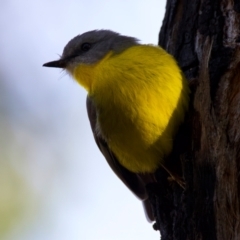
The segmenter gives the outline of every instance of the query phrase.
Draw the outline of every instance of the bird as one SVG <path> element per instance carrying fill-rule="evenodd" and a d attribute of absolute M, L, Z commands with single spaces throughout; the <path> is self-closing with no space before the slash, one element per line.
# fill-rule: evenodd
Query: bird
<path fill-rule="evenodd" d="M 126 36 L 110 30 L 101 29 L 89 31 L 79 35 L 70 40 L 64 48 L 60 59 L 43 64 L 42 66 L 60 68 L 66 70 L 87 92 L 87 98 L 86 102 L 88 115 L 92 131 L 97 145 L 113 171 L 122 181 L 143 203 L 147 219 L 151 222 L 155 219 L 146 187 L 147 183 L 155 181 L 154 174 L 158 168 L 163 167 L 171 175 L 166 166 L 167 157 L 172 151 L 174 138 L 180 126 L 183 122 L 189 105 L 189 88 L 187 80 L 174 57 L 162 48 L 151 44 L 141 44 L 139 40 L 133 37 Z"/>

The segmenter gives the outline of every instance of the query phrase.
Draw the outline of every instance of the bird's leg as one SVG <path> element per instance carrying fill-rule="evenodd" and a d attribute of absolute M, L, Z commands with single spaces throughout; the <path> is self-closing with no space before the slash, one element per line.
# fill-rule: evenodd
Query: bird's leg
<path fill-rule="evenodd" d="M 178 175 L 177 174 L 172 172 L 166 167 L 162 164 L 161 163 L 162 168 L 170 175 L 168 178 L 169 181 L 175 181 L 178 185 L 184 189 L 185 189 L 185 183 L 183 179 Z"/>

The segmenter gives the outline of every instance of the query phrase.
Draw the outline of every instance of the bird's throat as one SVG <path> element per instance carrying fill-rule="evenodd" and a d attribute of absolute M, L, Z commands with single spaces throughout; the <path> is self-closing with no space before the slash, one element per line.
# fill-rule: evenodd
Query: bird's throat
<path fill-rule="evenodd" d="M 88 65 L 90 64 L 81 64 L 77 66 L 76 66 L 73 71 L 73 76 L 76 81 L 88 91 L 86 92 L 91 92 L 92 84 L 94 77 L 95 70 L 96 66 L 96 64 Z"/>
<path fill-rule="evenodd" d="M 108 54 L 104 56 L 101 60 L 93 64 L 86 64 L 82 63 L 75 67 L 73 70 L 72 74 L 75 80 L 88 91 L 89 95 L 91 95 L 93 89 L 94 81 L 96 80 L 96 76 L 99 75 L 99 71 L 105 63 L 108 58 L 112 55 L 112 52 L 109 52 Z"/>

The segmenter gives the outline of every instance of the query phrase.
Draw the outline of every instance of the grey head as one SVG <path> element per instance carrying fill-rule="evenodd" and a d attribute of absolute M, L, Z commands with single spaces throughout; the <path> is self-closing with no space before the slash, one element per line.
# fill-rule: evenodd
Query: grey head
<path fill-rule="evenodd" d="M 139 44 L 137 39 L 132 37 L 124 36 L 112 31 L 108 30 L 95 30 L 86 32 L 73 38 L 73 39 L 68 42 L 63 51 L 63 53 L 60 59 L 56 61 L 46 63 L 42 66 L 51 67 L 55 67 L 62 68 L 66 69 L 70 71 L 79 63 L 88 64 L 93 64 L 97 62 L 103 58 L 109 51 L 111 51 L 116 54 L 120 53 L 130 47 Z"/>

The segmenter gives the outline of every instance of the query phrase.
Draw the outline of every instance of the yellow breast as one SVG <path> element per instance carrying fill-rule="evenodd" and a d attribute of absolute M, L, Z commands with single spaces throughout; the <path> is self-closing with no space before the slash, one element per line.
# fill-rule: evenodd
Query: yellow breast
<path fill-rule="evenodd" d="M 174 136 L 180 124 L 184 118 L 184 114 L 187 108 L 189 91 L 187 83 L 175 60 L 161 48 L 147 45 L 138 45 L 130 48 L 119 54 L 110 53 L 97 64 L 90 66 L 80 66 L 75 69 L 74 76 L 88 91 L 97 108 L 99 130 L 106 140 L 110 148 L 114 153 L 122 165 L 131 171 L 136 172 L 153 172 L 163 161 L 164 157 L 170 153 L 172 149 L 172 144 Z"/>

